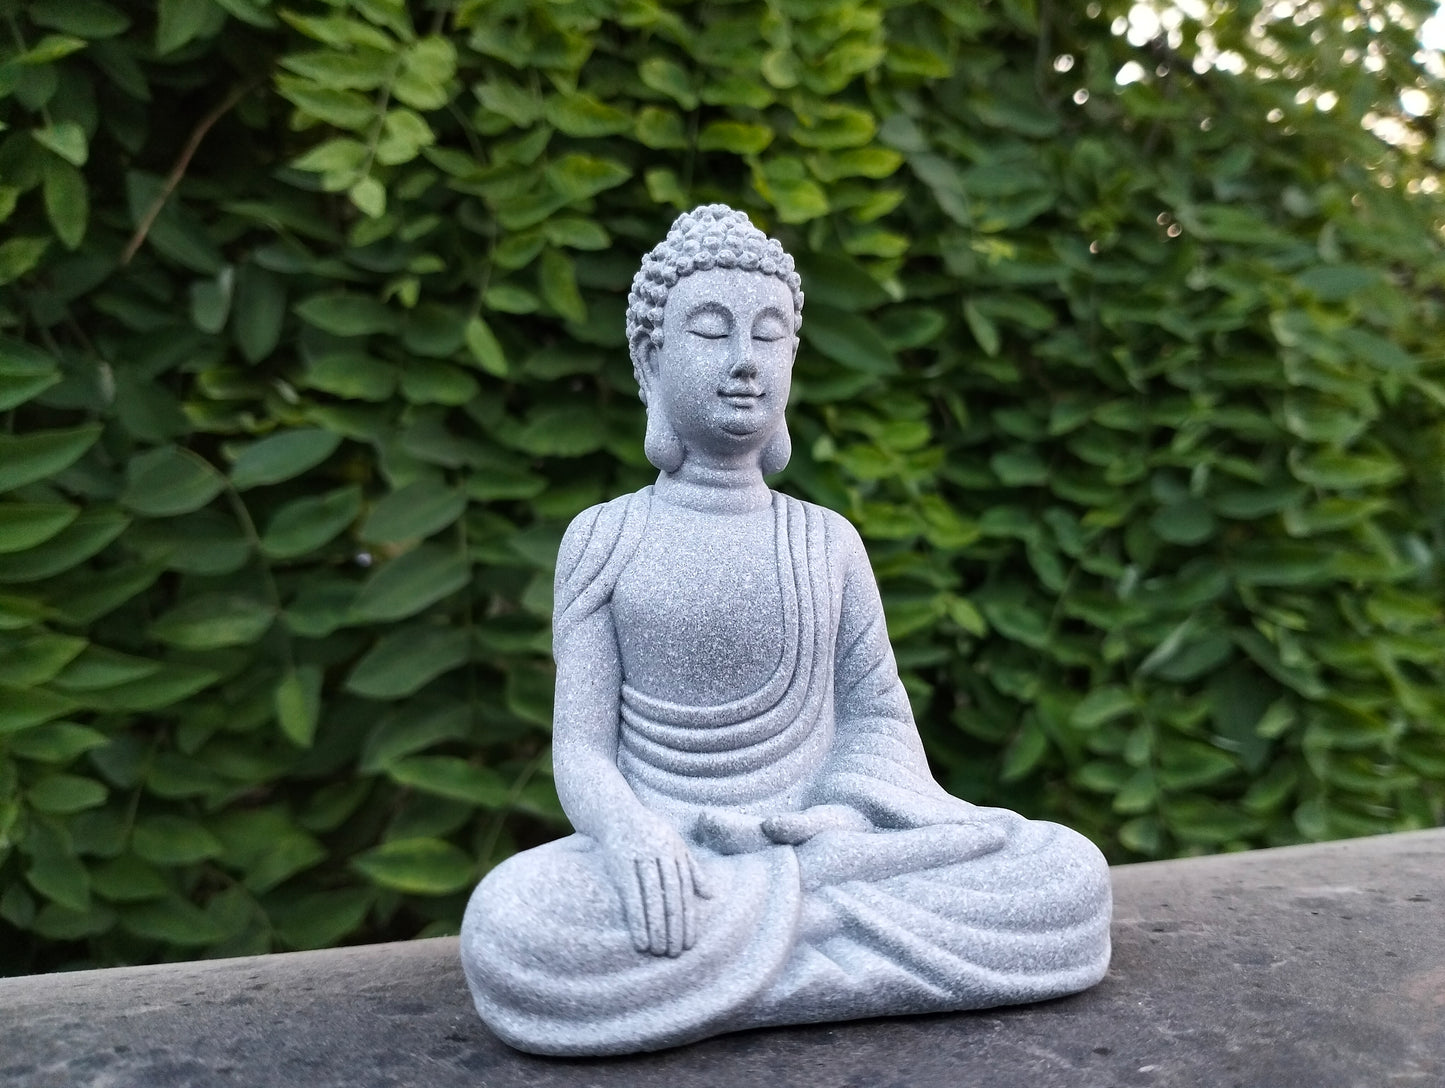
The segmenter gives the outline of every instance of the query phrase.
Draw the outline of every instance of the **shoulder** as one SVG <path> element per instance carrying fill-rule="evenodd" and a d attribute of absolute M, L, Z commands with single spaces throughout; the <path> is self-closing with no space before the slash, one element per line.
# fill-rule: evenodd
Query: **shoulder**
<path fill-rule="evenodd" d="M 830 508 L 811 502 L 783 495 L 784 502 L 799 509 L 810 522 L 821 525 L 824 531 L 830 559 L 846 568 L 859 561 L 867 564 L 867 553 L 856 527 L 842 514 Z"/>
<path fill-rule="evenodd" d="M 602 549 L 610 553 L 616 545 L 629 521 L 644 517 L 650 501 L 651 486 L 637 492 L 629 493 L 587 508 L 573 518 L 563 536 L 559 550 L 556 567 L 559 580 L 566 579 L 577 567 L 587 552 Z"/>

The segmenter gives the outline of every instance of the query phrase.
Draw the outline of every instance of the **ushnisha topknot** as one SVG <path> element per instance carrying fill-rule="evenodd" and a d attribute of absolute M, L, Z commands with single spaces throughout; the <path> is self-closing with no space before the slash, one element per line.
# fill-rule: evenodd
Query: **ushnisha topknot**
<path fill-rule="evenodd" d="M 804 297 L 793 259 L 776 239 L 770 238 L 753 225 L 746 214 L 722 204 L 703 205 L 676 218 L 664 239 L 643 258 L 642 264 L 633 281 L 626 316 L 626 332 L 637 381 L 642 388 L 643 332 L 653 346 L 660 347 L 663 340 L 663 313 L 670 288 L 686 275 L 715 268 L 737 268 L 775 276 L 784 282 L 792 294 L 795 316 L 795 333 L 800 324 Z"/>

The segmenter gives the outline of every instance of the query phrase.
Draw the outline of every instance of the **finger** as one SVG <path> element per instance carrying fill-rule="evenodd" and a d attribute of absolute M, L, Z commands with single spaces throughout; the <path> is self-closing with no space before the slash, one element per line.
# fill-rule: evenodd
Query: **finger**
<path fill-rule="evenodd" d="M 644 952 L 649 948 L 646 909 L 641 892 L 641 886 L 635 861 L 627 878 L 617 882 L 623 903 L 624 914 L 635 951 Z"/>
<path fill-rule="evenodd" d="M 678 877 L 681 890 L 682 914 L 682 950 L 692 949 L 696 941 L 697 913 L 698 907 L 690 861 L 685 858 L 677 862 Z"/>
<path fill-rule="evenodd" d="M 684 897 L 678 862 L 672 858 L 661 858 L 658 862 L 664 906 L 665 942 L 665 953 L 675 959 L 683 950 L 683 923 Z"/>
<path fill-rule="evenodd" d="M 666 933 L 665 912 L 662 889 L 657 860 L 653 858 L 642 858 L 635 861 L 639 887 L 645 909 L 646 933 L 643 949 L 655 955 L 662 955 L 666 949 Z"/>
<path fill-rule="evenodd" d="M 694 856 L 689 852 L 687 857 L 693 888 L 697 896 L 704 899 L 714 898 L 710 883 L 704 873 L 700 864 Z"/>
<path fill-rule="evenodd" d="M 776 843 L 790 845 L 798 845 L 814 835 L 815 829 L 806 814 L 781 814 L 762 821 L 762 830 L 769 839 Z"/>

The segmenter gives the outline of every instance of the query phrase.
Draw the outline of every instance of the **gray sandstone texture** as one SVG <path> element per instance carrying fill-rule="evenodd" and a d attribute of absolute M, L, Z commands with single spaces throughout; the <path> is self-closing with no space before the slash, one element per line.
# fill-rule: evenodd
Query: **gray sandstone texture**
<path fill-rule="evenodd" d="M 994 1007 L 1057 997 L 1095 985 L 1109 968 L 1111 887 L 1104 859 L 1090 842 L 1070 829 L 953 799 L 932 779 L 889 643 L 877 587 L 858 533 L 840 514 L 770 491 L 763 477 L 784 467 L 791 451 L 785 416 L 804 294 L 790 257 L 738 212 L 716 204 L 681 216 L 635 277 L 627 318 L 628 343 L 648 416 L 645 453 L 661 472 L 655 485 L 585 511 L 569 527 L 558 556 L 554 615 L 556 787 L 577 834 L 508 859 L 484 879 L 468 905 L 461 938 L 461 957 L 478 1012 L 500 1039 L 523 1051 L 558 1056 L 614 1055 L 661 1049 L 744 1028 Z"/>

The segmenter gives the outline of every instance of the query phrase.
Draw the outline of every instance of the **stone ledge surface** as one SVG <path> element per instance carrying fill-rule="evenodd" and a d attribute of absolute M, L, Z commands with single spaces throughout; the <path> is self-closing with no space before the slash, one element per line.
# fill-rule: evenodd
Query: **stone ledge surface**
<path fill-rule="evenodd" d="M 10 1088 L 165 1088 L 175 1086 L 501 1088 L 659 1088 L 764 1084 L 771 1088 L 855 1085 L 859 1088 L 1164 1086 L 1192 1088 L 1441 1088 L 1445 1075 L 1445 828 L 1376 838 L 1115 868 L 1114 962 L 1106 981 L 1085 994 L 1044 1004 L 981 1012 L 746 1032 L 656 1054 L 592 1061 L 536 1058 L 514 1052 L 491 1036 L 471 1008 L 453 939 L 0 980 L 0 1084 Z"/>

